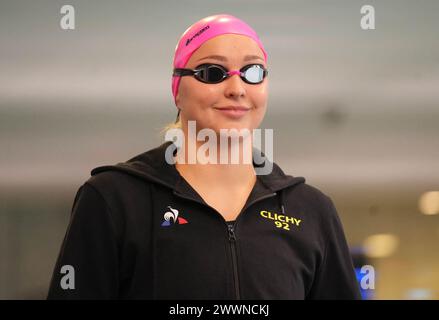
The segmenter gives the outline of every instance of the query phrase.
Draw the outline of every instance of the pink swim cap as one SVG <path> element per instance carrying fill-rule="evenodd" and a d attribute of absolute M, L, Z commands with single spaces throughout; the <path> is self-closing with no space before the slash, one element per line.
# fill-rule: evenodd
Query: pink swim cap
<path fill-rule="evenodd" d="M 182 35 L 175 49 L 173 65 L 174 68 L 184 68 L 191 56 L 203 43 L 216 36 L 224 34 L 236 34 L 248 36 L 254 40 L 259 46 L 263 52 L 265 61 L 267 61 L 267 54 L 256 32 L 247 24 L 243 21 L 231 15 L 225 14 L 220 14 L 207 17 L 200 20 L 189 27 Z M 174 97 L 175 105 L 180 80 L 180 76 L 172 76 L 172 92 Z"/>

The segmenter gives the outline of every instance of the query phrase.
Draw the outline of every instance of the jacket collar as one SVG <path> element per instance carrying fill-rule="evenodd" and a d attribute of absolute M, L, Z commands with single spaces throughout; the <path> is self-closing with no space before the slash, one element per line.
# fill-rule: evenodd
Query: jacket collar
<path fill-rule="evenodd" d="M 161 145 L 136 156 L 124 162 L 119 163 L 115 165 L 105 165 L 94 168 L 91 172 L 92 176 L 105 171 L 118 171 L 156 183 L 172 189 L 174 193 L 178 194 L 181 196 L 190 198 L 202 203 L 205 203 L 201 197 L 181 175 L 173 165 L 168 164 L 165 160 L 165 154 L 166 150 L 172 143 L 170 140 Z M 277 164 L 272 163 L 272 172 L 267 175 L 257 175 L 256 183 L 249 197 L 248 202 L 265 195 L 272 194 L 289 187 L 305 182 L 304 177 L 294 177 L 285 174 Z M 261 154 L 265 161 L 269 161 L 262 152 Z M 254 148 L 253 152 L 260 152 L 258 149 Z M 254 162 L 253 166 L 258 166 Z"/>

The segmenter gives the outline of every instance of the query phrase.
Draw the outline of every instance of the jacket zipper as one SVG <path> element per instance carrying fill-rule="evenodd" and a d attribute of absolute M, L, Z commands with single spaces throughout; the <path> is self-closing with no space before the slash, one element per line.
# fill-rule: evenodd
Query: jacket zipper
<path fill-rule="evenodd" d="M 232 262 L 233 274 L 235 291 L 236 299 L 240 301 L 240 288 L 239 283 L 238 268 L 237 263 L 236 242 L 236 236 L 234 230 L 234 225 L 230 224 L 228 225 L 229 235 L 229 241 L 231 249 L 232 255 Z"/>
<path fill-rule="evenodd" d="M 240 290 L 239 279 L 236 243 L 237 237 L 236 239 L 235 227 L 238 220 L 242 213 L 248 208 L 252 205 L 264 199 L 272 197 L 278 194 L 275 192 L 270 194 L 262 196 L 254 200 L 242 209 L 238 215 L 236 220 L 234 224 L 228 224 L 224 219 L 224 221 L 228 228 L 228 237 L 232 254 L 232 263 L 234 283 L 236 299 L 239 300 L 241 299 Z M 173 193 L 181 198 L 194 201 L 203 205 L 208 205 L 202 202 L 201 202 L 196 199 L 182 195 L 183 194 L 177 193 L 174 189 Z M 216 211 L 215 209 L 209 206 L 211 208 Z M 221 217 L 221 214 L 217 212 Z"/>
<path fill-rule="evenodd" d="M 232 262 L 234 273 L 234 282 L 236 299 L 239 300 L 241 299 L 240 290 L 240 285 L 238 269 L 238 259 L 236 247 L 236 238 L 235 227 L 242 213 L 248 208 L 252 205 L 261 200 L 275 196 L 276 192 L 260 197 L 256 199 L 243 208 L 241 212 L 238 215 L 236 220 L 234 224 L 228 224 L 229 240 L 230 245 L 232 254 Z"/>

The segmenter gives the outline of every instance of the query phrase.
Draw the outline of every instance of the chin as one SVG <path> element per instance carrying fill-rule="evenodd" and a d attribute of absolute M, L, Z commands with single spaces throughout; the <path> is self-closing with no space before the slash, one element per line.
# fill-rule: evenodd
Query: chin
<path fill-rule="evenodd" d="M 236 130 L 246 129 L 250 130 L 253 128 L 245 121 L 225 121 L 227 122 L 223 122 L 215 124 L 215 128 L 212 128 L 216 131 L 218 131 L 221 129 L 228 129 L 226 130 L 233 129 L 238 129 Z"/>

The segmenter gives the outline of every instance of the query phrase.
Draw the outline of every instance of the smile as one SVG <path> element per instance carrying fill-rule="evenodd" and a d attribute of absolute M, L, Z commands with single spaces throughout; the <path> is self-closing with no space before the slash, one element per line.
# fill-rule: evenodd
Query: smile
<path fill-rule="evenodd" d="M 251 109 L 243 107 L 237 106 L 239 107 L 231 107 L 217 108 L 213 108 L 216 110 L 220 112 L 224 115 L 230 118 L 237 119 L 241 118 L 242 117 L 247 114 L 250 110 Z"/>

